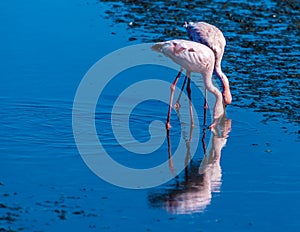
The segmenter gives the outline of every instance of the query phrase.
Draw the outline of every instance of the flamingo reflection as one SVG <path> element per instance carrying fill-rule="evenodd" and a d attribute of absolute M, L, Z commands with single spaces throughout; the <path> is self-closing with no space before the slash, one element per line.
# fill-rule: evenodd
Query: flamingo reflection
<path fill-rule="evenodd" d="M 193 129 L 191 126 L 188 140 L 185 132 L 181 135 L 185 138 L 186 146 L 186 166 L 184 174 L 184 177 L 164 193 L 153 193 L 149 195 L 149 200 L 151 205 L 161 207 L 167 211 L 174 214 L 188 214 L 200 212 L 203 212 L 207 206 L 211 203 L 212 193 L 220 192 L 220 189 L 222 181 L 222 172 L 220 164 L 221 152 L 227 141 L 228 136 L 231 129 L 231 120 L 224 115 L 218 122 L 217 126 L 211 129 L 210 146 L 206 148 L 206 139 L 207 133 L 206 128 L 203 129 L 202 142 L 204 156 L 200 163 L 189 159 L 191 158 L 190 147 Z M 170 170 L 175 171 L 172 163 L 171 145 L 171 140 L 169 132 L 167 131 Z"/>

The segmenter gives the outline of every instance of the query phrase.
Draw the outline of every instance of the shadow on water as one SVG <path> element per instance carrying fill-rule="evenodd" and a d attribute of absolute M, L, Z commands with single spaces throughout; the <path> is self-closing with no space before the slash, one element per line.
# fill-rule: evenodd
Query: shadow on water
<path fill-rule="evenodd" d="M 160 1 L 156 2 L 150 1 L 138 1 L 122 0 L 118 1 L 106 0 L 100 0 L 100 3 L 110 7 L 106 12 L 107 18 L 111 19 L 112 34 L 118 36 L 118 25 L 128 29 L 128 41 L 147 42 L 152 42 L 178 38 L 188 39 L 183 26 L 184 21 L 205 21 L 219 27 L 223 32 L 227 41 L 226 51 L 224 55 L 223 68 L 231 83 L 231 88 L 233 96 L 233 105 L 239 107 L 250 108 L 263 114 L 265 121 L 281 119 L 298 125 L 300 121 L 299 100 L 300 73 L 298 68 L 300 53 L 300 29 L 299 4 L 294 0 L 281 1 L 277 0 L 257 1 L 223 1 L 219 0 L 209 1 Z"/>
<path fill-rule="evenodd" d="M 175 182 L 158 191 L 152 192 L 149 193 L 148 200 L 151 206 L 165 209 L 168 212 L 174 214 L 190 214 L 203 212 L 211 202 L 212 198 L 212 193 L 216 193 L 220 192 L 222 181 L 222 172 L 220 162 L 222 149 L 226 145 L 227 139 L 231 130 L 231 119 L 228 119 L 225 114 L 219 121 L 218 125 L 212 129 L 208 148 L 206 140 L 207 130 L 204 126 L 202 137 L 203 159 L 199 162 L 198 158 L 191 159 L 191 143 L 193 132 L 193 127 L 190 127 L 189 134 L 184 130 L 181 132 L 186 144 L 185 169 L 183 173 L 176 177 Z M 172 162 L 172 149 L 171 151 L 172 137 L 167 130 L 168 146 L 168 152 L 170 171 L 174 173 L 175 168 Z M 179 110 L 177 110 L 177 114 L 180 118 Z"/>

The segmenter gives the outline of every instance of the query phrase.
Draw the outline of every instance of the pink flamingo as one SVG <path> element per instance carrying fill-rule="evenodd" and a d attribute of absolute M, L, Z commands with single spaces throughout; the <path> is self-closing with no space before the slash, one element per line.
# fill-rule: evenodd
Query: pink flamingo
<path fill-rule="evenodd" d="M 232 98 L 230 91 L 229 83 L 228 79 L 221 69 L 221 61 L 224 53 L 226 42 L 222 32 L 216 27 L 210 24 L 203 22 L 199 22 L 195 23 L 191 22 L 187 23 L 186 21 L 184 27 L 186 28 L 189 38 L 193 41 L 198 42 L 207 46 L 214 52 L 215 56 L 215 61 L 214 70 L 216 74 L 221 81 L 223 86 L 223 96 L 225 104 L 231 104 Z"/>
<path fill-rule="evenodd" d="M 212 76 L 214 68 L 215 60 L 215 56 L 212 50 L 208 47 L 202 44 L 196 42 L 184 40 L 171 40 L 169 41 L 156 43 L 152 47 L 153 50 L 162 53 L 166 56 L 172 59 L 173 61 L 181 66 L 181 68 L 179 72 L 171 86 L 171 91 L 170 100 L 167 119 L 166 124 L 166 128 L 169 129 L 171 128 L 170 122 L 170 118 L 173 99 L 175 87 L 178 80 L 184 68 L 186 71 L 186 77 L 188 78 L 187 89 L 188 96 L 190 109 L 191 125 L 193 125 L 193 118 L 191 98 L 190 78 L 191 72 L 197 72 L 201 74 L 203 78 L 204 82 L 205 88 L 209 91 L 216 97 L 216 101 L 213 114 L 214 120 L 210 127 L 216 126 L 217 121 L 224 113 L 223 99 L 220 91 L 213 85 L 212 80 Z"/>

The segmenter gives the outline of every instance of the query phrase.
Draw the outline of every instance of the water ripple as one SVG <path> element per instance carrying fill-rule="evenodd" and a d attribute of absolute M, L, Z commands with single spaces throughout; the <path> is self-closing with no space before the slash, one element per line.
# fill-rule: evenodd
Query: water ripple
<path fill-rule="evenodd" d="M 49 158 L 49 151 L 52 152 L 50 155 L 57 156 L 73 155 L 74 150 L 68 148 L 76 148 L 73 142 L 73 138 L 71 124 L 71 110 L 72 104 L 69 102 L 50 100 L 13 99 L 0 98 L 0 103 L 1 107 L 0 116 L 2 122 L 0 126 L 1 135 L 1 150 L 2 154 L 11 154 L 20 157 L 20 153 L 24 157 L 29 157 L 36 156 Z"/>

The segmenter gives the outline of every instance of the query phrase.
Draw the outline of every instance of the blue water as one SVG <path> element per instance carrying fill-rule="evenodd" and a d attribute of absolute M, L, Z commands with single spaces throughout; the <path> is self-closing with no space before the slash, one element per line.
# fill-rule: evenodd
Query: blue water
<path fill-rule="evenodd" d="M 200 189 L 205 187 L 205 181 L 189 179 L 186 183 L 184 173 L 164 184 L 153 188 L 138 190 L 131 190 L 118 187 L 106 182 L 94 174 L 85 164 L 78 151 L 74 140 L 72 128 L 72 111 L 73 101 L 78 85 L 85 74 L 94 63 L 107 54 L 125 46 L 139 43 L 139 40 L 129 41 L 130 33 L 122 23 L 111 26 L 112 20 L 104 15 L 110 6 L 100 3 L 77 0 L 60 2 L 50 1 L 9 1 L 0 3 L 1 44 L 0 127 L 0 231 L 167 231 L 298 231 L 300 227 L 299 221 L 300 193 L 299 127 L 293 113 L 290 120 L 280 117 L 272 121 L 265 112 L 255 112 L 255 107 L 239 107 L 249 100 L 244 92 L 240 93 L 238 87 L 233 88 L 235 104 L 227 107 L 227 118 L 231 120 L 231 128 L 225 145 L 221 151 L 221 178 L 216 183 L 220 189 L 212 191 L 209 202 L 196 210 L 180 213 L 176 205 L 168 211 L 165 201 L 190 189 L 189 185 L 200 181 Z M 164 162 L 168 159 L 167 140 L 157 151 L 145 156 L 132 154 L 117 144 L 109 125 L 111 106 L 120 91 L 144 73 L 144 78 L 153 75 L 166 81 L 171 82 L 177 72 L 150 66 L 130 69 L 120 74 L 104 93 L 105 105 L 98 104 L 96 112 L 96 124 L 98 135 L 114 160 L 134 168 L 144 168 Z M 148 126 L 152 120 L 160 120 L 164 122 L 167 111 L 167 105 L 157 101 L 147 101 L 140 105 L 132 112 L 131 119 L 132 132 L 137 140 L 144 142 L 150 138 Z M 171 143 L 173 153 L 181 135 L 180 122 L 174 111 L 172 117 Z M 197 151 L 190 166 L 197 170 L 204 158 L 201 143 L 196 148 L 194 139 L 190 146 Z M 203 98 L 197 91 L 195 82 L 192 87 L 193 103 L 199 107 L 199 122 L 203 120 L 202 110 Z M 214 138 L 213 132 L 200 125 L 200 138 L 206 130 L 205 144 Z M 232 78 L 239 87 L 243 75 Z M 280 95 L 286 101 L 298 101 L 290 96 Z M 190 127 L 186 126 L 184 132 L 187 139 Z M 247 80 L 246 86 L 255 85 Z M 236 74 L 230 66 L 231 76 Z M 188 115 L 183 107 L 181 114 Z M 264 105 L 273 103 L 265 100 Z M 234 55 L 231 50 L 229 60 Z M 187 105 L 187 101 L 182 101 L 182 105 Z M 128 82 L 121 82 L 127 78 Z M 236 37 L 240 36 L 231 32 Z"/>

